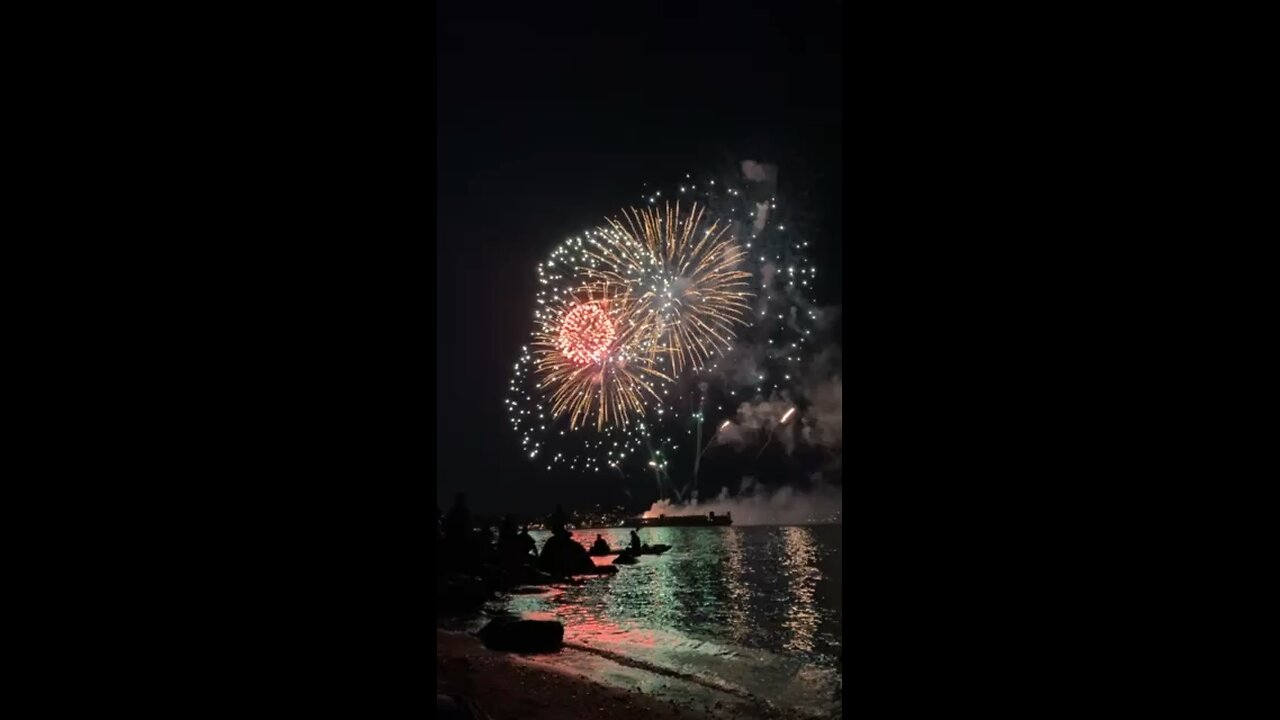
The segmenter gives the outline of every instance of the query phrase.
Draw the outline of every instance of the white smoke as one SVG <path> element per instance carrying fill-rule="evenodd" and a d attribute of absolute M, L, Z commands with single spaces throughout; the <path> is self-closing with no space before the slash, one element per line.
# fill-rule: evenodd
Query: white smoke
<path fill-rule="evenodd" d="M 700 502 L 696 500 L 683 504 L 661 500 L 652 505 L 644 517 L 656 517 L 660 515 L 702 514 L 713 512 L 718 515 L 731 514 L 734 526 L 753 525 L 790 525 L 842 523 L 842 488 L 822 482 L 820 475 L 815 474 L 813 489 L 802 491 L 788 486 L 772 491 L 757 485 L 752 477 L 744 477 L 738 494 L 731 497 L 728 488 L 723 488 L 716 498 Z"/>
<path fill-rule="evenodd" d="M 842 463 L 842 378 L 837 376 L 808 391 L 810 405 L 805 412 L 800 433 L 801 441 L 806 445 L 824 448 L 834 455 L 834 464 L 830 467 L 840 467 Z"/>
<path fill-rule="evenodd" d="M 739 407 L 736 417 L 715 436 L 716 444 L 732 444 L 738 447 L 771 441 L 779 443 L 789 453 L 794 449 L 794 440 L 795 412 L 787 418 L 788 422 L 784 425 L 781 421 L 795 405 L 783 394 L 764 401 L 742 403 Z"/>
<path fill-rule="evenodd" d="M 761 202 L 756 204 L 755 218 L 753 227 L 756 233 L 762 232 L 767 222 L 770 206 L 770 202 Z"/>
<path fill-rule="evenodd" d="M 748 181 L 759 182 L 768 182 L 776 176 L 777 166 L 769 164 L 764 164 L 751 160 L 746 160 L 742 162 L 742 172 L 744 176 Z"/>
<path fill-rule="evenodd" d="M 838 354 L 820 354 L 815 361 L 821 379 L 797 385 L 796 391 L 804 400 L 805 407 L 801 408 L 787 391 L 774 394 L 769 399 L 741 403 L 734 418 L 719 430 L 713 440 L 717 445 L 732 445 L 739 449 L 749 446 L 757 446 L 770 441 L 778 443 L 790 454 L 798 442 L 813 447 L 821 447 L 833 454 L 838 467 L 842 450 L 842 378 L 837 364 L 834 368 L 829 367 L 833 362 L 838 364 Z M 798 411 L 787 418 L 787 412 L 794 408 Z"/>

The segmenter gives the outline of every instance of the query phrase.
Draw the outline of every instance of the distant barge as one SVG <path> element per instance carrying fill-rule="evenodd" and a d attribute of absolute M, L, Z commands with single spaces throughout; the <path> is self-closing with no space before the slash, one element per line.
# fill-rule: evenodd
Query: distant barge
<path fill-rule="evenodd" d="M 713 512 L 705 515 L 692 515 L 672 516 L 660 515 L 655 518 L 637 518 L 630 522 L 630 526 L 647 527 L 684 526 L 728 526 L 732 524 L 731 514 L 717 515 Z"/>

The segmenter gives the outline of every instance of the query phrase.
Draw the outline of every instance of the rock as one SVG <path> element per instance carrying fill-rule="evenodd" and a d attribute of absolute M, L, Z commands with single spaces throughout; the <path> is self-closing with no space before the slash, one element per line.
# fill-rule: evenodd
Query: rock
<path fill-rule="evenodd" d="M 490 593 L 483 580 L 461 574 L 437 577 L 436 593 L 437 609 L 443 612 L 464 612 L 479 608 L 484 602 L 490 598 Z"/>
<path fill-rule="evenodd" d="M 497 591 L 514 584 L 510 579 L 508 573 L 500 567 L 492 565 L 482 565 L 478 570 L 478 574 L 484 582 L 486 589 L 491 592 Z"/>
<path fill-rule="evenodd" d="M 454 699 L 446 695 L 437 694 L 436 718 L 463 718 L 462 709 Z"/>
<path fill-rule="evenodd" d="M 502 618 L 496 618 L 484 627 L 478 634 L 487 648 L 498 650 L 521 652 L 549 652 L 559 650 L 563 641 L 564 628 L 560 622 L 552 620 L 533 620 Z"/>
<path fill-rule="evenodd" d="M 438 694 L 436 717 L 448 720 L 489 720 L 488 716 L 478 709 L 475 703 L 467 698 L 455 698 L 450 696 Z"/>
<path fill-rule="evenodd" d="M 538 569 L 533 565 L 534 561 L 531 557 L 529 563 L 504 568 L 509 585 L 538 585 L 547 583 L 552 579 L 549 574 Z"/>
<path fill-rule="evenodd" d="M 540 569 L 550 573 L 561 575 L 589 574 L 597 572 L 595 565 L 588 554 L 586 549 L 566 535 L 553 535 L 545 543 L 538 560 Z"/>
<path fill-rule="evenodd" d="M 543 585 L 553 581 L 553 576 L 546 572 L 539 570 L 531 564 L 522 567 L 523 574 L 521 576 L 523 584 L 532 585 Z"/>

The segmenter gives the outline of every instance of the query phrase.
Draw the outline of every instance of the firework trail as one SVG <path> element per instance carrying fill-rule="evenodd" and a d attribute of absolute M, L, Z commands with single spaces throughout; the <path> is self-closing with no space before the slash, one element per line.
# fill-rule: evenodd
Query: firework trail
<path fill-rule="evenodd" d="M 762 454 L 772 440 L 778 426 L 784 425 L 795 411 L 794 406 L 793 408 L 788 409 L 781 419 L 770 431 L 768 438 L 755 457 L 758 459 Z"/>

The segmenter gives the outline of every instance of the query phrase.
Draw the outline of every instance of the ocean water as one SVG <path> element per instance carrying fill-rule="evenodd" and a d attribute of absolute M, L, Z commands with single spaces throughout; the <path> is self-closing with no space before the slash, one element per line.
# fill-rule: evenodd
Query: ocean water
<path fill-rule="evenodd" d="M 685 699 L 710 702 L 720 696 L 800 715 L 829 716 L 840 708 L 842 636 L 841 525 L 817 526 L 691 527 L 646 528 L 639 532 L 644 543 L 672 545 L 672 549 L 659 556 L 642 556 L 636 565 L 620 566 L 617 575 L 585 578 L 580 586 L 558 586 L 541 595 L 513 595 L 503 602 L 506 609 L 528 617 L 560 619 L 565 625 L 566 653 L 542 659 L 613 684 L 655 690 L 682 688 Z M 598 532 L 615 549 L 628 543 L 629 529 L 575 530 L 574 539 L 589 547 Z M 540 549 L 550 533 L 532 532 Z M 599 564 L 611 564 L 611 556 L 593 559 Z"/>

